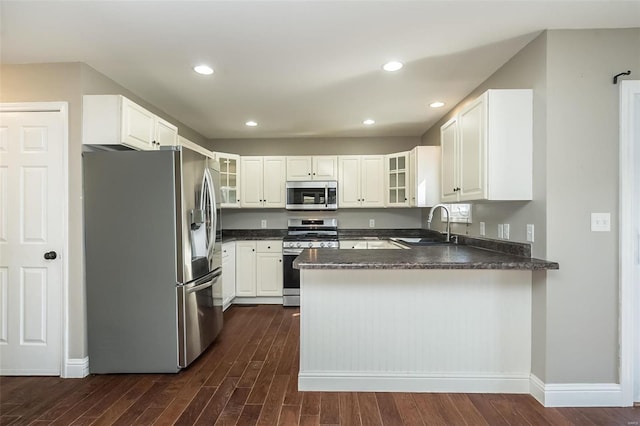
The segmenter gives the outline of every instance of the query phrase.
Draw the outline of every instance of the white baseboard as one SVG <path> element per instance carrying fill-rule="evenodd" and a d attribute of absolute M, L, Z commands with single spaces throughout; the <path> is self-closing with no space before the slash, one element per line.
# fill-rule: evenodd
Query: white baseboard
<path fill-rule="evenodd" d="M 623 406 L 622 389 L 620 384 L 610 383 L 602 383 L 554 384 L 546 384 L 532 374 L 530 379 L 531 395 L 539 401 L 544 407 L 618 407 Z"/>
<path fill-rule="evenodd" d="M 459 393 L 529 393 L 529 375 L 480 375 L 476 376 L 443 374 L 415 375 L 390 374 L 386 375 L 376 374 L 330 373 L 300 372 L 298 382 L 298 390 L 303 391 L 336 391 L 369 392 L 383 391 L 388 392 L 436 392 Z"/>
<path fill-rule="evenodd" d="M 90 358 L 86 357 L 82 359 L 68 359 L 64 368 L 62 376 L 64 378 L 81 378 L 85 377 L 89 375 L 89 359 Z"/>
<path fill-rule="evenodd" d="M 232 302 L 232 304 L 277 304 L 282 305 L 283 301 L 283 297 L 235 297 Z"/>

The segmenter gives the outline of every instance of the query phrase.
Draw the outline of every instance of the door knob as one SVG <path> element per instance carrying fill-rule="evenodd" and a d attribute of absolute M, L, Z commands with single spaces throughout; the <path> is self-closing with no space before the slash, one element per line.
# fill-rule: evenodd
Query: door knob
<path fill-rule="evenodd" d="M 51 251 L 44 254 L 44 259 L 49 260 L 53 260 L 57 258 L 57 254 L 55 251 Z"/>

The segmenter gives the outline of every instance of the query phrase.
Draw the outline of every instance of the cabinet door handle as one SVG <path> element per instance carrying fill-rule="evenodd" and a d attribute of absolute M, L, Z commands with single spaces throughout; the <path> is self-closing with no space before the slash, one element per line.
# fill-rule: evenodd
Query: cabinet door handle
<path fill-rule="evenodd" d="M 280 264 L 282 261 L 282 259 L 279 259 Z"/>
<path fill-rule="evenodd" d="M 271 249 L 271 246 L 268 246 L 267 249 Z"/>

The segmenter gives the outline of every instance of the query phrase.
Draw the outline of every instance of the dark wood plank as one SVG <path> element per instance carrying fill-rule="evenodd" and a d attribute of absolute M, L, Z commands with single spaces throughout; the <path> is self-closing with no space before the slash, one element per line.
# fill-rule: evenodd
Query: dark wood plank
<path fill-rule="evenodd" d="M 491 426 L 476 408 L 466 394 L 457 393 L 459 394 L 449 394 L 450 399 L 466 423 L 466 424 L 476 426 Z"/>
<path fill-rule="evenodd" d="M 270 385 L 276 372 L 277 366 L 283 353 L 283 348 L 291 323 L 291 316 L 284 315 L 278 331 L 272 344 L 262 369 L 249 396 L 248 404 L 263 404 L 267 394 Z"/>
<path fill-rule="evenodd" d="M 301 410 L 301 416 L 319 416 L 320 412 L 321 394 L 320 392 L 304 392 Z"/>
<path fill-rule="evenodd" d="M 390 425 L 392 426 L 399 425 L 401 426 L 403 423 L 401 416 L 395 403 L 394 399 L 391 393 L 376 393 L 376 398 L 377 402 L 380 412 L 382 420 L 384 425 Z"/>
<path fill-rule="evenodd" d="M 227 378 L 222 383 L 203 410 L 200 416 L 197 420 L 195 424 L 200 425 L 210 425 L 215 423 L 219 417 L 234 391 L 237 383 L 237 378 Z"/>
<path fill-rule="evenodd" d="M 211 387 L 203 386 L 179 417 L 175 424 L 178 425 L 193 425 L 217 390 L 217 387 Z"/>
<path fill-rule="evenodd" d="M 358 393 L 358 402 L 360 409 L 360 414 L 363 426 L 364 425 L 372 426 L 377 425 L 382 425 L 382 420 L 380 416 L 379 410 L 376 398 L 374 393 Z"/>
<path fill-rule="evenodd" d="M 424 394 L 415 394 L 414 398 L 422 419 L 426 425 L 430 425 L 447 426 L 451 424 L 449 420 L 450 415 L 444 411 L 446 408 L 441 405 L 442 401 L 441 394 L 426 393 Z M 463 420 L 459 424 L 465 424 Z"/>
<path fill-rule="evenodd" d="M 321 396 L 320 409 L 320 423 L 324 425 L 335 425 L 340 424 L 340 407 L 339 394 L 331 392 L 323 392 Z"/>
<path fill-rule="evenodd" d="M 339 401 L 340 405 L 339 409 L 340 417 L 340 425 L 362 425 L 362 422 L 360 414 L 360 408 L 358 402 L 357 394 L 349 392 L 343 392 L 339 394 Z"/>
<path fill-rule="evenodd" d="M 569 407 L 557 408 L 557 410 L 561 414 L 574 425 L 598 426 L 590 420 L 582 413 L 580 409 L 576 408 Z"/>
<path fill-rule="evenodd" d="M 496 407 L 491 404 L 491 400 L 487 398 L 481 394 L 466 394 L 468 398 L 487 423 L 492 426 L 508 426 L 509 424 L 505 418 L 500 413 L 496 408 Z"/>
<path fill-rule="evenodd" d="M 151 376 L 142 376 L 125 394 L 106 410 L 95 420 L 94 425 L 111 425 L 142 395 L 150 388 L 153 386 L 153 380 Z"/>
<path fill-rule="evenodd" d="M 263 406 L 257 405 L 245 405 L 241 413 L 237 423 L 239 425 L 246 426 L 255 425 L 257 422 Z"/>
<path fill-rule="evenodd" d="M 277 423 L 279 414 L 281 409 L 288 380 L 288 376 L 284 376 L 275 376 L 273 380 L 266 398 L 262 406 L 262 410 L 258 419 L 257 424 L 262 425 L 272 425 Z"/>
<path fill-rule="evenodd" d="M 220 426 L 235 425 L 245 405 L 245 403 L 249 394 L 250 390 L 249 388 L 236 388 L 229 399 L 229 400 L 215 424 Z"/>
<path fill-rule="evenodd" d="M 496 394 L 486 395 L 485 397 L 507 422 L 507 424 L 516 425 L 533 425 L 533 423 L 529 422 L 517 409 L 515 404 L 509 399 L 502 395 Z"/>
<path fill-rule="evenodd" d="M 317 415 L 301 415 L 299 425 L 302 426 L 319 426 L 320 424 L 320 418 L 319 414 Z"/>
<path fill-rule="evenodd" d="M 299 424 L 300 410 L 300 406 L 284 405 L 283 404 L 278 421 L 278 425 L 286 426 L 295 425 Z"/>
<path fill-rule="evenodd" d="M 412 394 L 410 393 L 393 393 L 394 400 L 402 418 L 403 423 L 407 426 L 415 426 L 424 425 L 424 422 L 421 417 L 418 409 Z"/>
<path fill-rule="evenodd" d="M 239 378 L 238 387 L 247 387 L 252 388 L 254 385 L 257 378 L 259 374 L 262 369 L 264 362 L 262 361 L 251 361 L 248 365 L 240 379 Z"/>

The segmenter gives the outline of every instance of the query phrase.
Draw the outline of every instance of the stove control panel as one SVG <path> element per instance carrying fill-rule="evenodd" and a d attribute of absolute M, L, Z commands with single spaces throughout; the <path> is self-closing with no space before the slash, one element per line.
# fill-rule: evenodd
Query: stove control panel
<path fill-rule="evenodd" d="M 303 248 L 301 249 L 308 248 L 339 248 L 339 242 L 334 240 L 330 241 L 283 241 L 283 248 Z"/>

